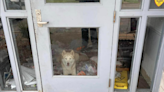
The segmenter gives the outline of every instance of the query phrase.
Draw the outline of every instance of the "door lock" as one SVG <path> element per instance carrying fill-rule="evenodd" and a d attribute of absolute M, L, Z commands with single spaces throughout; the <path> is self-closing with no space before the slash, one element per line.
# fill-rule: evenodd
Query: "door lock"
<path fill-rule="evenodd" d="M 42 27 L 44 25 L 50 23 L 48 22 L 42 22 L 41 11 L 37 9 L 35 10 L 36 14 L 36 15 L 38 27 Z"/>

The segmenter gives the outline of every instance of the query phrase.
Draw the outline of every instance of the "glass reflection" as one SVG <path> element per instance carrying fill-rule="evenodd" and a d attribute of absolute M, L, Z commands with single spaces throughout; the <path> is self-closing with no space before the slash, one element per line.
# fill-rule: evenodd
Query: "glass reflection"
<path fill-rule="evenodd" d="M 122 0 L 122 5 L 121 9 L 141 9 L 142 1 L 143 0 Z"/>
<path fill-rule="evenodd" d="M 159 48 L 160 49 L 163 36 L 164 24 L 164 18 L 162 17 L 155 17 L 150 18 L 152 17 L 148 18 L 146 31 L 144 45 L 143 49 L 141 62 L 140 71 L 138 82 L 138 89 L 150 89 L 151 91 L 153 83 L 156 69 L 157 66 L 156 66 L 158 62 L 157 63 L 158 59 L 158 57 L 160 52 Z"/>
<path fill-rule="evenodd" d="M 97 71 L 98 53 L 98 28 L 50 28 L 50 34 L 51 44 L 53 63 L 53 67 L 54 75 L 61 75 L 85 76 L 95 76 L 97 75 Z"/>
<path fill-rule="evenodd" d="M 6 6 L 7 10 L 25 10 L 25 4 L 24 0 L 5 0 L 6 4 Z"/>
<path fill-rule="evenodd" d="M 116 65 L 115 83 L 114 88 L 117 89 L 128 89 L 129 87 L 130 78 L 131 66 L 133 62 L 133 54 L 135 50 L 135 47 L 134 49 L 136 39 L 138 24 L 139 18 L 121 18 L 120 23 L 119 37 L 118 46 L 117 58 Z"/>
<path fill-rule="evenodd" d="M 37 90 L 37 82 L 36 78 L 35 69 L 32 53 L 30 39 L 29 32 L 28 28 L 27 19 L 23 19 L 17 18 L 19 19 L 10 18 L 9 20 L 10 22 L 12 34 L 15 47 L 17 57 L 19 68 L 21 78 L 23 89 L 24 90 Z"/>
<path fill-rule="evenodd" d="M 1 18 L 0 20 L 0 86 L 2 90 L 16 90 L 16 86 L 12 70 L 11 66 L 8 52 L 5 38 L 4 31 L 2 25 Z"/>

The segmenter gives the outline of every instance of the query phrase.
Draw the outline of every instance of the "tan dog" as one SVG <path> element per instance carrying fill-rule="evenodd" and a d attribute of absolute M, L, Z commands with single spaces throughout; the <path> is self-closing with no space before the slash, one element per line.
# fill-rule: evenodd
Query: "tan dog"
<path fill-rule="evenodd" d="M 64 50 L 63 49 L 62 55 L 61 62 L 62 60 L 61 64 L 63 69 L 63 74 L 66 75 L 76 75 L 76 63 L 79 59 L 79 54 L 75 53 L 72 49 L 71 52 L 67 52 Z"/>

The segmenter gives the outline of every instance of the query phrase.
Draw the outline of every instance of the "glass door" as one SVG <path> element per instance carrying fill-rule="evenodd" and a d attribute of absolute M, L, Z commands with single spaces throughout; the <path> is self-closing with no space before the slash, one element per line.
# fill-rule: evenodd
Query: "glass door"
<path fill-rule="evenodd" d="M 164 42 L 163 38 L 164 26 L 163 15 L 162 9 L 163 11 L 163 5 L 159 6 L 155 4 L 154 0 L 116 0 L 116 21 L 114 25 L 114 31 L 113 40 L 112 62 L 111 67 L 112 71 L 111 76 L 112 74 L 112 83 L 113 83 L 112 87 L 111 92 L 115 91 L 124 92 L 158 92 L 160 81 L 162 75 L 163 63 L 161 60 L 163 53 L 163 42 Z"/>
<path fill-rule="evenodd" d="M 164 39 L 163 35 L 164 31 L 164 21 L 163 2 L 159 1 L 159 6 L 157 6 L 154 0 L 0 0 L 0 92 L 51 92 L 55 91 L 60 92 L 132 92 L 158 92 L 161 79 L 162 76 L 164 48 Z"/>
<path fill-rule="evenodd" d="M 34 17 L 34 21 L 37 45 L 42 79 L 43 88 L 43 92 L 51 92 L 55 91 L 60 92 L 108 92 L 109 84 L 110 67 L 111 53 L 112 44 L 113 24 L 113 13 L 115 4 L 115 0 L 31 0 L 32 8 L 32 13 Z"/>
<path fill-rule="evenodd" d="M 1 0 L 0 3 L 0 92 L 8 92 L 12 91 L 13 92 L 19 92 L 30 91 L 35 92 L 42 91 L 40 76 L 40 72 L 38 63 L 38 59 L 36 46 L 34 29 L 32 23 L 32 17 L 31 12 L 30 1 L 28 0 Z"/>

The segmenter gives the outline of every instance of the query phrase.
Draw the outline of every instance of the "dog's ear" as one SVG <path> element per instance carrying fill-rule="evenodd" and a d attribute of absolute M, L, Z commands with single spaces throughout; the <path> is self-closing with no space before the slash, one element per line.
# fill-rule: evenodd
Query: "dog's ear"
<path fill-rule="evenodd" d="M 71 50 L 71 53 L 74 57 L 74 52 L 75 51 Z"/>
<path fill-rule="evenodd" d="M 66 53 L 66 52 L 67 51 L 63 50 L 62 54 L 63 58 L 64 56 Z"/>

